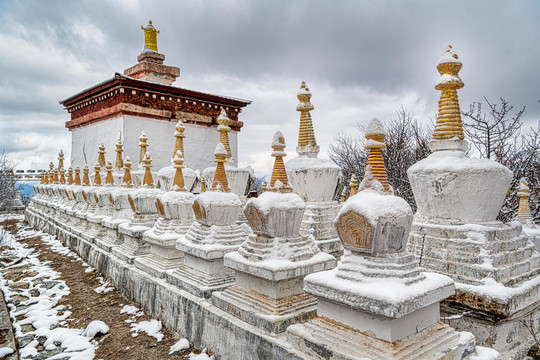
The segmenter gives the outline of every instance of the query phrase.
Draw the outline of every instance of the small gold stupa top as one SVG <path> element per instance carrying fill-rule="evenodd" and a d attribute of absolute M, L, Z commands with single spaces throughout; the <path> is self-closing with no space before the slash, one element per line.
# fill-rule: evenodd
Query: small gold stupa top
<path fill-rule="evenodd" d="M 464 135 L 458 97 L 457 90 L 465 86 L 458 74 L 462 66 L 458 56 L 451 46 L 448 46 L 438 62 L 437 69 L 441 75 L 434 89 L 442 91 L 439 103 L 439 109 L 431 146 L 431 151 L 446 150 L 466 150 L 466 143 L 464 143 Z M 451 140 L 442 143 L 440 143 L 445 140 Z"/>
<path fill-rule="evenodd" d="M 200 193 L 202 193 L 206 192 L 206 182 L 204 178 L 202 178 L 201 181 L 201 188 Z"/>
<path fill-rule="evenodd" d="M 64 168 L 64 154 L 62 150 L 61 149 L 58 155 L 58 169 L 60 170 Z"/>
<path fill-rule="evenodd" d="M 296 110 L 300 112 L 300 122 L 297 152 L 300 156 L 317 157 L 319 151 L 319 147 L 317 144 L 314 132 L 310 111 L 314 109 L 314 107 L 310 101 L 312 94 L 306 86 L 305 82 L 302 82 L 300 89 L 297 94 L 297 96 L 299 103 Z"/>
<path fill-rule="evenodd" d="M 85 165 L 83 169 L 83 173 L 82 186 L 90 186 L 89 169 L 88 165 Z"/>
<path fill-rule="evenodd" d="M 385 192 L 391 193 L 383 158 L 382 149 L 386 148 L 384 141 L 386 134 L 381 122 L 377 119 L 373 118 L 368 125 L 365 136 L 367 140 L 365 148 L 369 150 L 368 160 L 366 165 L 366 169 L 370 166 L 374 178 L 382 184 Z"/>
<path fill-rule="evenodd" d="M 275 158 L 274 163 L 270 184 L 267 188 L 267 191 L 270 191 L 282 193 L 287 193 L 292 192 L 292 186 L 288 184 L 288 179 L 284 164 L 283 157 L 288 155 L 284 150 L 286 146 L 284 137 L 280 131 L 277 131 L 274 136 L 272 146 L 273 151 L 271 156 Z"/>
<path fill-rule="evenodd" d="M 527 182 L 525 178 L 521 178 L 517 193 L 519 197 L 519 206 L 517 216 L 518 221 L 523 224 L 532 223 L 533 218 L 530 209 L 529 203 L 530 189 Z"/>
<path fill-rule="evenodd" d="M 131 170 L 132 164 L 130 158 L 126 156 L 125 160 L 123 161 L 124 165 L 124 175 L 121 187 L 126 187 L 130 188 L 133 187 L 133 183 L 131 174 Z"/>
<path fill-rule="evenodd" d="M 176 137 L 174 150 L 172 158 L 174 159 L 178 151 L 181 151 L 182 155 L 184 152 L 184 145 L 183 140 L 185 137 L 185 133 L 184 135 L 185 128 L 183 124 L 183 119 L 180 119 L 176 125 L 175 128 L 174 137 Z"/>
<path fill-rule="evenodd" d="M 112 172 L 113 168 L 111 161 L 107 161 L 106 168 L 107 171 L 105 184 L 107 185 L 105 186 L 114 186 L 114 180 Z"/>
<path fill-rule="evenodd" d="M 101 167 L 99 163 L 96 163 L 94 166 L 94 177 L 93 186 L 101 186 L 102 184 L 100 171 L 101 169 Z"/>
<path fill-rule="evenodd" d="M 183 174 L 181 169 L 185 167 L 184 162 L 182 151 L 178 150 L 175 155 L 173 159 L 173 163 L 174 163 L 173 167 L 175 168 L 175 173 L 173 183 L 170 191 L 180 191 L 184 192 L 188 190 L 185 185 Z"/>
<path fill-rule="evenodd" d="M 105 147 L 103 143 L 102 142 L 98 148 L 98 162 L 100 166 L 101 167 L 105 167 L 106 163 L 105 158 Z"/>
<path fill-rule="evenodd" d="M 146 27 L 140 26 L 142 27 L 140 28 L 144 30 L 145 40 L 145 49 L 152 50 L 157 52 L 158 51 L 157 42 L 157 35 L 160 31 L 155 28 L 152 24 L 152 20 L 148 20 L 150 21 Z"/>
<path fill-rule="evenodd" d="M 230 120 L 227 115 L 225 110 L 223 108 L 217 120 L 218 124 L 217 130 L 220 134 L 219 138 L 219 142 L 223 144 L 226 150 L 227 154 L 227 160 L 231 162 L 232 156 L 228 133 L 232 130 L 229 126 Z"/>
<path fill-rule="evenodd" d="M 151 172 L 152 163 L 152 159 L 149 152 L 146 152 L 144 161 L 143 162 L 143 166 L 145 170 L 144 176 L 143 179 L 143 184 L 141 184 L 145 187 L 151 187 L 151 188 L 155 187 L 155 186 Z"/>
<path fill-rule="evenodd" d="M 358 190 L 358 180 L 355 174 L 352 174 L 349 185 L 350 187 L 349 197 L 351 197 L 357 194 Z"/>
<path fill-rule="evenodd" d="M 68 172 L 67 183 L 68 185 L 72 185 L 74 183 L 73 176 L 73 169 L 71 166 L 68 168 Z"/>
<path fill-rule="evenodd" d="M 139 157 L 139 167 L 140 169 L 143 165 L 143 164 L 146 154 L 148 146 L 148 142 L 147 144 L 148 139 L 144 131 L 142 131 L 140 136 L 139 137 L 140 156 Z"/>
<path fill-rule="evenodd" d="M 59 171 L 59 183 L 61 184 L 65 184 L 66 182 L 65 175 L 65 171 L 62 167 Z"/>
<path fill-rule="evenodd" d="M 123 145 L 121 140 L 120 138 L 116 144 L 116 156 L 115 167 L 118 171 L 122 169 L 123 169 Z"/>
<path fill-rule="evenodd" d="M 75 169 L 75 175 L 74 184 L 77 185 L 81 185 L 80 168 L 78 165 Z"/>
<path fill-rule="evenodd" d="M 215 158 L 216 168 L 212 185 L 210 190 L 215 191 L 230 192 L 230 190 L 224 165 L 226 161 L 227 156 L 227 152 L 224 145 L 220 141 L 216 147 L 214 152 Z"/>
<path fill-rule="evenodd" d="M 267 191 L 267 184 L 266 180 L 263 180 L 261 186 L 261 192 L 263 193 Z"/>

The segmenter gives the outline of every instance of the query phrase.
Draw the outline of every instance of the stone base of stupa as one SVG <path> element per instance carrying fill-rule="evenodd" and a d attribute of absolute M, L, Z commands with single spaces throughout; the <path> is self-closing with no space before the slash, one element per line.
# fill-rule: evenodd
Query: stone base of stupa
<path fill-rule="evenodd" d="M 131 265 L 136 257 L 144 256 L 150 253 L 150 245 L 143 240 L 143 233 L 151 228 L 147 226 L 129 223 L 126 223 L 119 225 L 118 230 L 119 234 L 123 235 L 123 241 L 120 246 L 112 248 L 111 251 L 114 255 Z"/>
<path fill-rule="evenodd" d="M 522 359 L 534 341 L 531 332 L 524 325 L 532 320 L 540 321 L 540 255 L 535 249 L 534 245 L 522 230 L 518 222 L 503 224 L 498 222 L 482 225 L 443 225 L 414 222 L 409 242 L 409 249 L 414 252 L 421 267 L 430 271 L 435 271 L 452 277 L 456 283 L 456 295 L 449 298 L 444 305 L 449 318 L 454 319 L 450 323 L 458 330 L 471 331 L 476 337 L 479 345 L 492 347 L 501 353 L 503 359 Z M 535 335 L 540 337 L 540 327 L 534 326 Z"/>
<path fill-rule="evenodd" d="M 340 205 L 334 202 L 326 202 L 322 203 L 307 203 L 305 212 L 304 213 L 300 230 L 301 235 L 312 236 L 315 242 L 321 251 L 328 253 L 339 259 L 343 253 L 343 246 L 336 232 L 333 222 L 340 208 Z"/>
<path fill-rule="evenodd" d="M 223 290 L 235 283 L 235 272 L 223 265 L 223 258 L 219 257 L 214 259 L 206 259 L 186 253 L 184 255 L 184 264 L 171 273 L 165 273 L 165 278 L 167 282 L 180 288 L 198 297 L 205 298 L 210 298 L 213 292 Z"/>
<path fill-rule="evenodd" d="M 156 277 L 161 278 L 165 276 L 165 272 L 179 268 L 183 263 L 184 254 L 175 247 L 176 241 L 180 235 L 172 232 L 156 233 L 154 228 L 144 233 L 143 237 L 143 241 L 150 245 L 150 251 L 149 255 L 141 258 L 136 258 L 134 261 L 134 265 L 138 268 Z"/>
<path fill-rule="evenodd" d="M 157 174 L 157 178 L 158 188 L 164 191 L 169 191 L 172 186 L 176 170 L 173 166 L 168 166 L 159 170 Z M 197 173 L 193 170 L 189 168 L 182 168 L 182 174 L 184 179 L 184 183 L 188 191 L 192 191 L 196 184 L 198 178 Z"/>
<path fill-rule="evenodd" d="M 21 202 L 19 196 L 19 192 L 15 191 L 13 195 L 13 198 L 6 202 L 2 204 L 2 206 L 0 209 L 0 213 L 23 214 L 25 209 L 25 208 Z"/>
<path fill-rule="evenodd" d="M 225 165 L 226 175 L 231 192 L 241 197 L 245 196 L 248 190 L 250 178 L 253 174 L 253 170 L 249 168 L 238 168 L 234 166 L 229 165 Z M 215 167 L 210 167 L 205 169 L 204 170 L 202 176 L 206 182 L 206 186 L 208 187 L 212 184 L 215 174 Z"/>
<path fill-rule="evenodd" d="M 86 240 L 90 242 L 95 242 L 95 240 L 102 237 L 106 235 L 107 230 L 102 224 L 102 220 L 108 216 L 105 215 L 89 214 L 87 217 L 88 227 L 86 232 L 81 235 Z"/>
<path fill-rule="evenodd" d="M 111 252 L 112 247 L 121 245 L 123 241 L 123 235 L 118 232 L 118 228 L 120 224 L 129 223 L 129 219 L 112 219 L 111 217 L 107 217 L 102 220 L 102 225 L 106 230 L 105 235 L 102 237 L 95 240 L 95 244 L 100 248 L 108 252 Z"/>
<path fill-rule="evenodd" d="M 465 359 L 475 352 L 475 337 L 469 333 L 459 333 L 447 325 L 440 322 L 434 324 L 419 332 L 415 333 L 395 342 L 390 342 L 379 339 L 366 332 L 362 332 L 325 317 L 318 317 L 304 324 L 291 325 L 287 330 L 287 335 L 289 342 L 293 343 L 293 347 L 304 352 L 309 359 L 329 359 L 352 360 L 362 359 L 381 360 L 425 360 L 429 359 L 438 360 L 452 360 Z M 482 359 L 496 359 L 496 352 L 489 351 L 493 357 L 483 357 Z"/>

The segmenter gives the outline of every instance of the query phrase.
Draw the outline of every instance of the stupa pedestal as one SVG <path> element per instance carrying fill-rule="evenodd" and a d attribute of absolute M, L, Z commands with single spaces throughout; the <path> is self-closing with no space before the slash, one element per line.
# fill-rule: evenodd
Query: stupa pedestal
<path fill-rule="evenodd" d="M 119 233 L 118 228 L 120 224 L 129 223 L 134 214 L 129 203 L 128 195 L 134 189 L 126 188 L 111 188 L 109 196 L 109 201 L 112 208 L 112 215 L 104 218 L 101 223 L 107 233 L 102 238 L 98 238 L 95 242 L 98 247 L 109 252 L 111 251 L 112 247 L 121 245 L 123 241 L 123 235 Z"/>
<path fill-rule="evenodd" d="M 421 268 L 450 276 L 456 283 L 456 295 L 446 300 L 444 309 L 450 319 L 459 317 L 459 321 L 449 320 L 460 330 L 466 330 L 474 333 L 479 344 L 493 347 L 501 353 L 503 359 L 522 359 L 535 341 L 525 325 L 528 321 L 540 321 L 540 257 L 517 221 L 505 224 L 496 219 L 510 185 L 512 174 L 507 168 L 491 160 L 468 158 L 462 150 L 467 148 L 463 133 L 456 90 L 464 85 L 457 74 L 462 65 L 450 46 L 443 55 L 437 67 L 442 76 L 435 88 L 443 91 L 439 103 L 439 115 L 430 146 L 433 154 L 409 168 L 408 175 L 418 208 L 412 228 L 409 244 L 410 251 L 414 253 Z M 540 329 L 534 327 L 538 337 Z"/>
<path fill-rule="evenodd" d="M 339 210 L 340 206 L 335 199 L 337 187 L 341 177 L 341 168 L 330 160 L 318 158 L 319 148 L 316 142 L 310 111 L 314 108 L 310 101 L 312 94 L 303 82 L 297 96 L 300 101 L 296 109 L 301 113 L 298 145 L 297 149 L 298 157 L 286 162 L 287 175 L 295 193 L 299 195 L 306 205 L 300 233 L 306 236 L 311 236 L 321 250 L 338 258 L 342 255 L 343 249 L 333 225 L 333 221 Z"/>
<path fill-rule="evenodd" d="M 283 137 L 279 131 L 274 138 L 273 146 L 276 159 L 271 183 L 267 191 L 257 198 L 249 199 L 244 212 L 254 233 L 237 251 L 226 255 L 224 262 L 226 266 L 236 271 L 236 284 L 221 292 L 214 293 L 212 301 L 214 305 L 250 324 L 273 334 L 282 333 L 291 324 L 307 321 L 315 315 L 316 309 L 315 299 L 303 291 L 303 278 L 308 274 L 336 267 L 335 257 L 320 251 L 312 238 L 299 235 L 305 204 L 298 195 L 291 193 L 292 189 L 288 184 L 282 158 L 285 145 Z"/>

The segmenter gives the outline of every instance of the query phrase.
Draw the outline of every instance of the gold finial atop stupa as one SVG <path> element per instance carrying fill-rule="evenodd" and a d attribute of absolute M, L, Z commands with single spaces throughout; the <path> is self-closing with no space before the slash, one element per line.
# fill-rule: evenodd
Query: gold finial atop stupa
<path fill-rule="evenodd" d="M 140 26 L 142 27 L 140 28 L 144 30 L 145 40 L 145 49 L 152 50 L 157 52 L 158 51 L 157 42 L 157 34 L 161 32 L 155 28 L 152 24 L 152 20 L 148 20 L 150 21 L 146 27 Z"/>
<path fill-rule="evenodd" d="M 143 167 L 143 163 L 147 152 L 148 142 L 147 144 L 148 139 L 144 131 L 142 131 L 140 136 L 139 139 L 140 154 L 139 159 L 139 168 Z"/>
<path fill-rule="evenodd" d="M 101 186 L 102 184 L 100 171 L 101 169 L 101 167 L 99 163 L 96 163 L 94 166 L 94 177 L 93 186 Z"/>
<path fill-rule="evenodd" d="M 357 178 L 355 174 L 352 174 L 349 185 L 350 187 L 349 197 L 351 197 L 357 194 L 358 188 L 358 182 Z"/>
<path fill-rule="evenodd" d="M 81 185 L 81 180 L 80 173 L 81 171 L 79 166 L 78 165 L 75 169 L 75 173 L 74 184 L 77 185 Z"/>
<path fill-rule="evenodd" d="M 527 182 L 525 178 L 521 178 L 517 193 L 519 197 L 519 206 L 517 216 L 518 221 L 523 224 L 532 223 L 533 218 L 530 209 L 529 203 L 530 189 Z"/>
<path fill-rule="evenodd" d="M 105 184 L 107 185 L 105 186 L 114 186 L 114 180 L 112 172 L 113 168 L 112 162 L 111 161 L 107 161 L 106 168 L 107 171 Z"/>
<path fill-rule="evenodd" d="M 124 166 L 124 171 L 125 169 L 122 185 L 122 187 L 126 187 L 130 188 L 133 187 L 133 183 L 131 174 L 131 170 L 132 164 L 130 159 L 126 156 L 124 162 L 123 160 Z"/>
<path fill-rule="evenodd" d="M 261 192 L 263 193 L 267 191 L 267 184 L 266 180 L 263 180 L 262 184 L 261 185 Z"/>
<path fill-rule="evenodd" d="M 206 192 L 206 182 L 204 178 L 202 178 L 201 181 L 201 188 L 200 193 L 202 193 Z"/>
<path fill-rule="evenodd" d="M 185 137 L 185 133 L 184 135 L 185 128 L 183 124 L 183 119 L 180 119 L 176 125 L 175 128 L 174 137 L 176 138 L 174 150 L 172 158 L 174 159 L 178 151 L 181 151 L 182 155 L 184 152 L 184 147 L 183 140 Z"/>
<path fill-rule="evenodd" d="M 175 155 L 173 159 L 173 163 L 174 163 L 173 167 L 175 168 L 175 174 L 172 186 L 170 191 L 187 191 L 185 184 L 183 174 L 181 169 L 185 167 L 184 162 L 182 151 L 178 150 Z"/>
<path fill-rule="evenodd" d="M 98 162 L 100 166 L 101 167 L 105 167 L 106 163 L 105 158 L 105 147 L 103 143 L 102 142 L 98 148 Z"/>
<path fill-rule="evenodd" d="M 59 169 L 53 169 L 52 172 L 52 182 L 53 184 L 57 184 L 59 183 L 58 170 Z"/>
<path fill-rule="evenodd" d="M 299 103 L 296 110 L 300 112 L 300 122 L 297 152 L 300 156 L 317 157 L 319 151 L 319 147 L 317 144 L 314 132 L 310 111 L 314 109 L 314 107 L 310 102 L 312 94 L 306 86 L 305 82 L 302 82 L 300 89 L 297 94 L 297 96 Z"/>
<path fill-rule="evenodd" d="M 59 183 L 61 184 L 65 184 L 66 182 L 65 175 L 65 171 L 62 167 L 59 171 Z"/>
<path fill-rule="evenodd" d="M 347 196 L 346 187 L 344 187 L 341 193 L 341 201 L 342 203 L 346 201 L 347 200 Z"/>
<path fill-rule="evenodd" d="M 367 140 L 365 148 L 369 150 L 368 160 L 366 165 L 366 169 L 370 166 L 374 178 L 380 182 L 383 185 L 384 191 L 390 193 L 391 191 L 389 184 L 382 153 L 382 149 L 386 148 L 384 141 L 386 134 L 381 122 L 377 119 L 373 118 L 368 125 L 365 136 Z"/>
<path fill-rule="evenodd" d="M 86 164 L 83 169 L 83 173 L 82 186 L 90 186 L 89 170 L 89 166 Z"/>
<path fill-rule="evenodd" d="M 267 191 L 270 191 L 282 193 L 287 193 L 292 192 L 292 187 L 293 186 L 289 185 L 287 175 L 284 164 L 283 157 L 288 155 L 284 150 L 286 146 L 284 137 L 280 131 L 277 131 L 274 136 L 272 146 L 273 151 L 271 156 L 275 158 L 274 163 L 272 174 L 269 186 L 267 187 Z"/>
<path fill-rule="evenodd" d="M 45 180 L 46 182 L 43 170 L 40 174 L 40 184 L 45 184 Z"/>
<path fill-rule="evenodd" d="M 212 185 L 210 190 L 214 191 L 231 192 L 229 187 L 224 165 L 226 161 L 227 156 L 227 152 L 224 145 L 220 141 L 216 147 L 214 152 L 215 158 L 216 168 Z"/>
<path fill-rule="evenodd" d="M 441 75 L 434 89 L 442 91 L 439 103 L 439 110 L 435 127 L 433 134 L 433 139 L 430 145 L 432 151 L 445 150 L 458 150 L 467 151 L 467 146 L 463 130 L 457 90 L 465 85 L 458 75 L 461 68 L 462 64 L 457 55 L 449 44 L 438 63 L 437 69 Z"/>
<path fill-rule="evenodd" d="M 145 169 L 145 171 L 143 179 L 143 186 L 152 188 L 155 187 L 155 186 L 151 172 L 152 163 L 152 159 L 149 152 L 146 152 L 144 161 L 143 162 L 143 166 Z"/>
<path fill-rule="evenodd" d="M 62 150 L 61 149 L 58 155 L 58 169 L 60 170 L 64 168 L 64 154 Z"/>
<path fill-rule="evenodd" d="M 220 134 L 219 138 L 219 142 L 223 144 L 227 152 L 227 160 L 231 161 L 232 157 L 228 133 L 232 129 L 228 126 L 230 121 L 224 109 L 222 109 L 220 114 L 217 120 L 218 124 L 217 130 Z"/>
<path fill-rule="evenodd" d="M 123 169 L 123 145 L 121 140 L 120 137 L 116 144 L 116 156 L 115 167 L 117 171 L 119 171 Z"/>
<path fill-rule="evenodd" d="M 70 166 L 68 169 L 67 183 L 68 185 L 72 185 L 74 181 L 73 178 L 73 168 Z"/>

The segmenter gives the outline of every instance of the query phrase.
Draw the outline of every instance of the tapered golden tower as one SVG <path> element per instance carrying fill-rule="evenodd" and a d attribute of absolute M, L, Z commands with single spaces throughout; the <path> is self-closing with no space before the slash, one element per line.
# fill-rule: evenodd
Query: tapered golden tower
<path fill-rule="evenodd" d="M 75 169 L 75 173 L 74 184 L 77 185 L 81 185 L 81 180 L 80 173 L 81 171 L 79 166 L 78 165 Z"/>
<path fill-rule="evenodd" d="M 219 142 L 217 145 L 214 153 L 215 157 L 216 168 L 214 177 L 212 185 L 210 190 L 214 191 L 231 192 L 229 187 L 224 165 L 226 161 L 227 155 L 227 151 L 223 143 Z"/>
<path fill-rule="evenodd" d="M 105 167 L 106 163 L 105 158 L 105 147 L 103 143 L 101 143 L 101 144 L 98 148 L 98 162 L 100 167 Z"/>
<path fill-rule="evenodd" d="M 173 159 L 173 166 L 175 169 L 175 174 L 172 186 L 170 190 L 173 191 L 181 191 L 185 192 L 187 189 L 185 185 L 182 170 L 185 166 L 184 165 L 184 161 L 182 153 L 179 149 L 175 155 Z"/>
<path fill-rule="evenodd" d="M 204 178 L 204 176 L 201 180 L 201 188 L 200 192 L 202 193 L 206 192 L 206 182 Z"/>
<path fill-rule="evenodd" d="M 105 184 L 108 186 L 114 186 L 114 180 L 112 172 L 113 168 L 111 161 L 107 161 L 106 168 L 107 171 Z"/>
<path fill-rule="evenodd" d="M 59 184 L 58 169 L 53 169 L 52 172 L 52 183 L 55 184 Z"/>
<path fill-rule="evenodd" d="M 232 156 L 228 134 L 232 129 L 228 126 L 230 121 L 224 109 L 222 109 L 220 114 L 217 120 L 219 125 L 216 130 L 220 133 L 219 142 L 223 144 L 226 150 L 227 154 L 226 158 L 229 160 L 233 157 Z"/>
<path fill-rule="evenodd" d="M 447 150 L 458 150 L 467 151 L 467 145 L 464 134 L 458 97 L 457 90 L 465 86 L 458 74 L 462 66 L 458 56 L 451 46 L 448 46 L 438 62 L 437 69 L 441 75 L 434 89 L 442 91 L 439 103 L 439 111 L 432 139 L 430 146 L 432 151 Z"/>
<path fill-rule="evenodd" d="M 284 164 L 283 157 L 288 155 L 284 150 L 286 146 L 284 137 L 280 131 L 277 131 L 274 136 L 272 146 L 273 151 L 271 156 L 275 158 L 274 163 L 270 184 L 267 188 L 267 191 L 270 191 L 282 193 L 287 193 L 292 192 L 292 187 L 293 186 L 289 185 L 287 175 Z"/>
<path fill-rule="evenodd" d="M 131 170 L 132 164 L 130 159 L 126 156 L 125 160 L 123 161 L 124 167 L 124 174 L 123 181 L 121 186 L 130 188 L 133 187 L 133 183 L 131 174 Z"/>
<path fill-rule="evenodd" d="M 145 170 L 142 186 L 151 188 L 155 187 L 155 185 L 153 181 L 153 178 L 151 173 L 152 159 L 149 152 L 146 152 L 144 161 L 143 162 L 143 166 Z"/>
<path fill-rule="evenodd" d="M 366 170 L 370 165 L 374 178 L 376 179 L 383 185 L 384 191 L 389 193 L 391 192 L 383 159 L 382 150 L 386 148 L 384 141 L 386 133 L 381 123 L 378 119 L 372 119 L 369 124 L 365 136 L 367 140 L 365 148 L 369 150 L 368 160 L 366 166 Z"/>
<path fill-rule="evenodd" d="M 99 163 L 96 163 L 94 166 L 94 177 L 93 186 L 101 186 L 102 184 L 100 171 L 101 169 L 101 167 Z"/>
<path fill-rule="evenodd" d="M 517 194 L 519 197 L 519 206 L 517 216 L 519 223 L 526 224 L 532 222 L 533 218 L 530 210 L 529 199 L 530 193 L 529 191 L 530 189 L 527 182 L 525 178 L 521 178 Z"/>
<path fill-rule="evenodd" d="M 58 170 L 64 169 L 64 154 L 62 150 L 60 150 L 58 157 Z"/>
<path fill-rule="evenodd" d="M 151 19 L 149 22 L 147 26 L 145 27 L 141 26 L 141 29 L 144 30 L 145 40 L 145 48 L 149 50 L 158 51 L 157 42 L 157 34 L 161 32 L 153 26 Z"/>
<path fill-rule="evenodd" d="M 83 175 L 82 182 L 82 186 L 90 186 L 89 168 L 88 165 L 85 165 L 83 169 Z"/>
<path fill-rule="evenodd" d="M 306 86 L 305 82 L 302 82 L 300 89 L 297 94 L 297 96 L 299 103 L 296 110 L 300 112 L 300 120 L 297 152 L 300 156 L 317 157 L 319 151 L 319 147 L 317 144 L 314 132 L 310 111 L 315 109 L 314 108 L 310 101 L 312 94 Z"/>
<path fill-rule="evenodd" d="M 262 184 L 261 185 L 261 192 L 263 193 L 267 191 L 267 184 L 266 180 L 263 180 Z"/>
<path fill-rule="evenodd" d="M 142 168 L 143 166 L 144 161 L 148 146 L 148 142 L 147 144 L 148 139 L 144 131 L 143 130 L 139 138 L 140 155 L 139 156 L 139 168 Z"/>
<path fill-rule="evenodd" d="M 120 138 L 116 144 L 116 156 L 115 167 L 117 171 L 118 171 L 122 170 L 124 166 L 123 161 L 123 145 L 121 140 Z"/>
<path fill-rule="evenodd" d="M 66 182 L 65 175 L 65 171 L 62 167 L 59 171 L 59 183 L 61 184 L 65 184 Z"/>
<path fill-rule="evenodd" d="M 351 197 L 357 194 L 358 190 L 358 181 L 357 177 L 353 174 L 352 174 L 349 185 L 350 187 L 349 197 Z"/>
<path fill-rule="evenodd" d="M 68 169 L 67 184 L 69 185 L 73 185 L 74 182 L 73 177 L 73 168 L 70 166 Z"/>
<path fill-rule="evenodd" d="M 184 154 L 184 145 L 183 140 L 185 137 L 185 133 L 184 135 L 185 128 L 183 124 L 183 119 L 179 120 L 175 127 L 174 137 L 176 138 L 175 143 L 175 145 L 172 158 L 174 159 L 175 158 L 178 151 L 181 151 L 182 154 Z"/>

